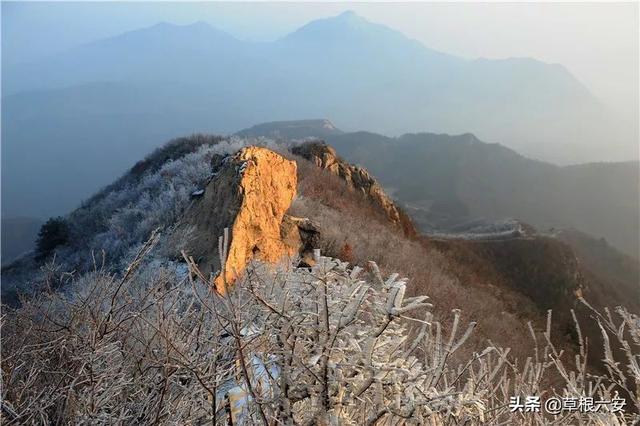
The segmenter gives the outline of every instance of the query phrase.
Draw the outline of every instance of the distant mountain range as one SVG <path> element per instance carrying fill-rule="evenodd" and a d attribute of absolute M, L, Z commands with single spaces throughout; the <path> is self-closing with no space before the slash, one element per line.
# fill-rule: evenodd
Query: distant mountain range
<path fill-rule="evenodd" d="M 604 238 L 617 248 L 638 259 L 640 227 L 640 166 L 639 162 L 595 163 L 563 167 L 529 159 L 502 145 L 484 143 L 471 134 L 453 136 L 428 133 L 408 134 L 395 138 L 368 132 L 345 133 L 337 129 L 327 132 L 323 129 L 331 126 L 324 120 L 302 121 L 297 127 L 290 122 L 261 124 L 239 134 L 288 138 L 299 138 L 304 134 L 323 138 L 347 160 L 364 166 L 377 176 L 390 194 L 403 203 L 407 211 L 425 232 L 447 229 L 454 230 L 476 219 L 498 220 L 516 218 L 546 231 L 552 228 L 575 228 L 598 238 Z"/>
<path fill-rule="evenodd" d="M 331 121 L 324 119 L 309 119 L 305 120 L 298 120 L 262 123 L 240 131 L 234 135 L 241 137 L 267 137 L 277 139 L 281 138 L 290 139 L 298 139 L 310 137 L 323 138 L 344 134 L 344 132 L 333 125 Z"/>
<path fill-rule="evenodd" d="M 45 217 L 66 212 L 121 173 L 161 141 L 193 132 L 229 133 L 259 122 L 305 117 L 333 117 L 343 129 L 365 129 L 390 135 L 423 130 L 452 133 L 473 132 L 486 140 L 500 142 L 530 156 L 573 163 L 609 155 L 606 146 L 620 142 L 599 102 L 563 66 L 546 64 L 532 59 L 468 60 L 434 51 L 398 32 L 350 13 L 315 21 L 272 43 L 243 42 L 202 22 L 184 26 L 164 23 L 84 45 L 34 63 L 2 67 L 2 169 L 3 211 L 4 215 Z"/>

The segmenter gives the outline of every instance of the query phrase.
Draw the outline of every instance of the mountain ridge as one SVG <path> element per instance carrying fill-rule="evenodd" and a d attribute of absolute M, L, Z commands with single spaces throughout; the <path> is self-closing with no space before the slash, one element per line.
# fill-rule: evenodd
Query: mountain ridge
<path fill-rule="evenodd" d="M 46 225 L 50 239 L 38 247 L 38 252 L 2 269 L 2 302 L 7 304 L 3 332 L 3 377 L 12 382 L 2 418 L 40 417 L 50 420 L 81 421 L 90 409 L 96 419 L 112 419 L 115 402 L 133 423 L 157 421 L 161 411 L 138 409 L 151 404 L 167 411 L 162 419 L 177 423 L 208 420 L 247 425 L 260 421 L 244 410 L 254 399 L 240 389 L 242 377 L 262 377 L 271 382 L 248 380 L 243 383 L 277 389 L 291 370 L 296 380 L 284 394 L 303 420 L 324 424 L 363 419 L 373 410 L 368 403 L 359 415 L 325 416 L 359 403 L 342 404 L 342 396 L 328 395 L 343 409 L 318 411 L 319 416 L 307 416 L 314 391 L 295 391 L 300 384 L 325 383 L 324 389 L 357 389 L 371 386 L 373 374 L 388 378 L 378 384 L 395 388 L 406 382 L 415 388 L 417 379 L 449 362 L 450 370 L 428 378 L 416 399 L 432 394 L 442 380 L 442 395 L 478 393 L 467 400 L 472 407 L 487 404 L 486 414 L 473 408 L 468 416 L 457 411 L 452 423 L 482 424 L 498 410 L 504 410 L 494 423 L 518 423 L 522 417 L 508 409 L 509 391 L 493 410 L 495 387 L 527 388 L 533 380 L 538 395 L 564 377 L 568 387 L 557 394 L 576 392 L 574 376 L 606 373 L 601 358 L 604 343 L 606 365 L 626 355 L 600 334 L 603 324 L 582 326 L 592 313 L 579 304 L 579 295 L 603 294 L 608 289 L 597 281 L 589 281 L 570 246 L 526 227 L 526 237 L 491 241 L 439 240 L 409 237 L 398 225 L 388 199 L 367 171 L 339 159 L 330 147 L 311 141 L 293 145 L 266 140 L 200 136 L 174 140 L 141 160 L 123 176 L 71 214 Z M 399 421 L 446 422 L 452 412 L 448 406 L 440 418 L 411 406 L 397 415 Z M 628 301 L 639 289 L 621 286 L 606 302 Z M 260 407 L 283 419 L 280 401 L 268 397 Z M 64 379 L 71 383 L 61 390 L 41 400 L 44 391 Z M 35 397 L 25 401 L 20 395 L 30 375 Z M 607 398 L 620 376 L 614 376 L 597 397 Z M 544 354 L 554 353 L 552 361 L 538 359 L 540 339 L 546 340 Z M 498 379 L 477 391 L 477 375 Z M 365 358 L 374 358 L 381 372 L 367 367 Z M 625 328 L 610 322 L 606 326 L 615 335 Z M 344 374 L 340 364 L 364 366 Z M 15 299 L 21 285 L 32 293 Z M 41 401 L 48 411 L 28 411 Z M 382 410 L 398 402 L 395 397 L 381 404 Z M 604 300 L 588 298 L 601 311 Z M 174 415 L 190 396 L 193 403 Z M 157 375 L 166 369 L 176 380 Z M 395 341 L 381 339 L 385 332 L 396 337 Z M 399 370 L 403 375 L 389 380 L 389 374 Z M 122 390 L 137 390 L 121 399 Z M 637 317 L 630 317 L 629 328 L 635 326 Z M 105 390 L 113 399 L 104 404 Z M 99 397 L 91 390 L 99 382 Z M 559 371 L 544 369 L 556 363 Z M 74 376 L 98 365 L 84 376 Z M 328 380 L 313 382 L 324 374 Z"/>
<path fill-rule="evenodd" d="M 640 179 L 640 162 L 608 162 L 561 166 L 527 158 L 510 148 L 499 144 L 487 144 L 472 134 L 451 135 L 431 133 L 409 133 L 396 138 L 363 131 L 324 136 L 324 140 L 348 161 L 364 166 L 377 176 L 387 191 L 405 207 L 424 232 L 446 229 L 469 220 L 480 218 L 499 220 L 514 217 L 541 228 L 577 228 L 598 238 L 605 237 L 615 246 L 638 259 L 638 242 L 634 235 L 638 235 L 638 183 Z M 272 123 L 271 131 L 278 126 Z"/>
<path fill-rule="evenodd" d="M 309 253 L 314 249 L 362 267 L 374 259 L 383 270 L 402 270 L 412 281 L 407 294 L 418 297 L 428 294 L 436 303 L 438 315 L 444 315 L 454 306 L 463 306 L 469 320 L 484 317 L 484 325 L 473 344 L 480 345 L 488 338 L 501 344 L 515 344 L 514 357 L 524 356 L 527 350 L 525 319 L 543 325 L 546 309 L 555 309 L 556 342 L 566 342 L 568 338 L 563 331 L 571 322 L 567 307 L 577 305 L 575 295 L 588 285 L 569 245 L 558 239 L 536 233 L 533 228 L 527 227 L 525 237 L 489 241 L 447 240 L 416 236 L 411 223 L 366 170 L 348 163 L 336 156 L 330 147 L 311 141 L 292 145 L 263 140 L 260 147 L 253 146 L 257 139 L 225 139 L 220 137 L 198 136 L 173 141 L 136 164 L 128 173 L 64 218 L 68 232 L 63 243 L 46 254 L 45 260 L 55 257 L 57 264 L 54 270 L 39 267 L 38 253 L 26 256 L 2 269 L 4 303 L 19 303 L 15 296 L 22 290 L 35 295 L 49 287 L 63 290 L 74 276 L 90 273 L 95 266 L 95 256 L 87 259 L 87 254 L 104 251 L 103 270 L 116 274 L 143 252 L 150 258 L 139 267 L 144 270 L 162 267 L 180 274 L 186 274 L 185 257 L 202 271 L 204 281 L 224 293 L 227 286 L 220 284 L 220 276 L 206 276 L 220 268 L 216 263 L 220 248 L 215 243 L 216 235 L 229 228 L 230 249 L 225 277 L 229 286 L 254 259 L 273 263 L 299 254 L 304 265 L 314 262 Z M 601 281 L 593 281 L 595 294 L 603 292 Z M 488 319 L 486 311 L 502 313 Z M 623 285 L 619 288 L 625 296 L 630 290 Z"/>

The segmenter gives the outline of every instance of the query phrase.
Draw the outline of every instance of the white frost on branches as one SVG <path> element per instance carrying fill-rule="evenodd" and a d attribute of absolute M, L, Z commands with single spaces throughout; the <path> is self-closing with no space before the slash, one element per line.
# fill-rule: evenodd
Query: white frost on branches
<path fill-rule="evenodd" d="M 98 271 L 79 278 L 67 294 L 45 293 L 3 316 L 2 399 L 2 424 L 116 424 L 319 424 L 323 425 L 460 424 L 547 424 L 550 418 L 543 413 L 510 412 L 508 401 L 512 395 L 583 396 L 606 399 L 626 390 L 632 393 L 640 380 L 638 364 L 639 330 L 637 317 L 620 308 L 618 321 L 609 313 L 595 315 L 606 338 L 604 352 L 610 374 L 599 376 L 587 372 L 584 350 L 578 356 L 574 370 L 563 363 L 561 355 L 551 344 L 550 326 L 545 334 L 546 345 L 520 367 L 509 359 L 509 350 L 490 347 L 458 363 L 452 356 L 471 335 L 475 324 L 461 325 L 461 312 L 454 309 L 452 324 L 445 328 L 430 314 L 426 296 L 406 297 L 407 283 L 395 273 L 385 279 L 376 264 L 369 264 L 368 272 L 340 261 L 316 254 L 316 264 L 310 268 L 252 263 L 244 275 L 223 297 L 203 285 L 206 280 L 190 260 L 190 274 L 164 269 L 141 260 L 153 245 L 153 240 L 144 245 L 121 278 Z M 614 413 L 607 409 L 597 413 L 573 412 L 554 419 L 563 424 L 633 424 L 639 417 L 631 411 Z M 564 381 L 550 388 L 545 384 L 552 372 Z M 623 347 L 624 358 L 616 360 L 613 346 Z M 626 396 L 629 404 L 638 407 L 637 397 Z"/>

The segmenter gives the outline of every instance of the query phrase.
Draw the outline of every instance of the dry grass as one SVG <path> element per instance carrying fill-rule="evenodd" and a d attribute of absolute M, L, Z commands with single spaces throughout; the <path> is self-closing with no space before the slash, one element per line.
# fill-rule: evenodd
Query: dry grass
<path fill-rule="evenodd" d="M 594 312 L 595 320 L 606 338 L 604 357 L 608 367 L 607 375 L 593 376 L 588 370 L 582 338 L 574 369 L 567 366 L 551 340 L 551 319 L 524 365 L 517 365 L 509 361 L 509 350 L 492 346 L 463 357 L 455 356 L 467 343 L 476 325 L 466 323 L 456 309 L 447 331 L 436 319 L 424 297 L 410 297 L 406 292 L 406 282 L 395 274 L 385 279 L 375 263 L 369 263 L 369 277 L 337 260 L 316 256 L 316 265 L 310 269 L 283 265 L 280 269 L 254 263 L 235 287 L 221 297 L 193 278 L 201 275 L 197 269 L 180 278 L 173 270 L 143 269 L 143 259 L 155 242 L 150 239 L 119 279 L 100 270 L 76 280 L 68 292 L 50 292 L 25 303 L 22 308 L 4 313 L 2 328 L 2 424 L 283 424 L 430 424 L 455 425 L 548 424 L 552 419 L 561 424 L 617 425 L 638 422 L 639 401 L 632 388 L 640 379 L 640 319 L 621 308 L 615 314 Z M 508 406 L 510 396 L 581 397 L 610 400 L 619 392 L 624 392 L 629 407 L 626 414 L 605 406 L 598 412 L 568 412 L 554 418 L 544 413 L 511 412 Z M 554 388 L 546 386 L 546 378 L 552 374 L 561 378 Z M 611 346 L 623 347 L 624 358 L 615 359 Z"/>
<path fill-rule="evenodd" d="M 544 327 L 544 315 L 535 310 L 530 300 L 514 292 L 473 282 L 461 281 L 458 277 L 457 270 L 465 265 L 451 262 L 436 249 L 407 238 L 374 211 L 363 197 L 351 191 L 340 179 L 321 170 L 303 159 L 298 162 L 300 171 L 299 196 L 294 202 L 289 213 L 293 215 L 312 218 L 321 228 L 321 250 L 329 256 L 339 257 L 345 244 L 351 247 L 350 259 L 353 264 L 364 266 L 370 260 L 375 261 L 385 272 L 400 271 L 409 279 L 408 293 L 414 296 L 428 294 L 435 303 L 434 313 L 441 318 L 448 318 L 452 309 L 462 309 L 464 320 L 481 322 L 470 343 L 462 352 L 477 350 L 486 347 L 488 340 L 499 346 L 515 348 L 511 355 L 523 361 L 530 352 L 533 346 L 526 326 L 527 320 L 533 320 L 537 327 Z"/>
<path fill-rule="evenodd" d="M 550 320 L 540 318 L 531 301 L 506 288 L 459 279 L 470 275 L 462 262 L 453 262 L 432 246 L 407 238 L 375 211 L 364 197 L 349 190 L 342 181 L 299 159 L 300 194 L 290 213 L 315 219 L 322 231 L 323 256 L 312 269 L 285 265 L 275 268 L 253 263 L 235 287 L 222 296 L 212 293 L 193 264 L 188 274 L 143 261 L 156 243 L 155 233 L 120 275 L 96 266 L 95 271 L 77 276 L 61 291 L 50 288 L 12 310 L 5 308 L 2 320 L 2 396 L 1 419 L 3 424 L 385 424 L 547 424 L 552 420 L 560 424 L 635 424 L 640 410 L 637 391 L 640 380 L 640 318 L 619 307 L 615 314 L 587 307 L 604 344 L 599 353 L 606 367 L 603 372 L 589 370 L 590 347 L 577 323 L 575 358 L 558 343 Z M 585 397 L 611 400 L 617 393 L 627 398 L 627 413 L 614 413 L 609 406 L 596 413 L 573 412 L 554 417 L 541 413 L 513 413 L 507 408 L 510 396 Z M 353 264 L 368 268 L 369 277 L 364 276 Z M 351 265 L 329 257 L 349 258 Z M 427 306 L 424 295 L 434 303 Z"/>

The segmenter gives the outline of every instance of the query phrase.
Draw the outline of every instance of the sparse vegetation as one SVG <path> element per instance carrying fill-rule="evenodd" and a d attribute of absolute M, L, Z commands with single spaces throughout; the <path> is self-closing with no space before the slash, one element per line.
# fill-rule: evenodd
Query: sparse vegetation
<path fill-rule="evenodd" d="M 147 239 L 153 229 L 169 227 L 175 223 L 191 202 L 191 192 L 203 188 L 212 175 L 211 159 L 217 155 L 225 155 L 236 151 L 247 144 L 248 140 L 234 139 L 222 140 L 218 137 L 195 136 L 188 138 L 178 139 L 157 150 L 136 166 L 118 182 L 70 214 L 68 218 L 70 239 L 74 247 L 63 255 L 66 269 L 88 270 L 93 265 L 85 261 L 84 254 L 92 251 L 99 253 L 103 251 L 109 255 L 109 264 L 120 268 L 135 254 L 135 250 Z"/>
<path fill-rule="evenodd" d="M 402 271 L 410 280 L 407 290 L 409 295 L 414 296 L 428 294 L 435 303 L 434 314 L 442 319 L 443 326 L 448 329 L 451 325 L 447 318 L 451 309 L 461 309 L 463 318 L 468 321 L 483 319 L 470 339 L 470 344 L 453 356 L 470 356 L 469 351 L 484 348 L 489 340 L 498 345 L 512 347 L 511 356 L 524 361 L 533 349 L 524 318 L 533 319 L 536 330 L 544 328 L 544 317 L 528 299 L 513 291 L 498 291 L 495 286 L 484 285 L 461 269 L 466 267 L 465 262 L 451 261 L 436 248 L 406 238 L 371 207 L 366 199 L 348 189 L 344 182 L 303 159 L 298 159 L 299 183 L 299 196 L 290 208 L 293 215 L 313 218 L 321 230 L 321 250 L 329 256 L 341 258 L 343 244 L 348 243 L 352 248 L 352 263 L 364 267 L 369 260 L 374 260 L 385 272 Z"/>

